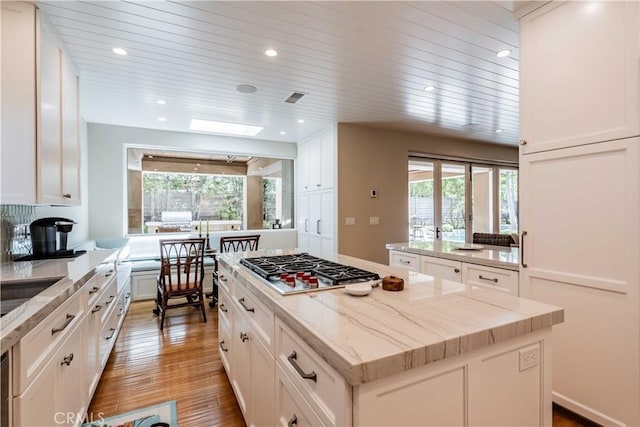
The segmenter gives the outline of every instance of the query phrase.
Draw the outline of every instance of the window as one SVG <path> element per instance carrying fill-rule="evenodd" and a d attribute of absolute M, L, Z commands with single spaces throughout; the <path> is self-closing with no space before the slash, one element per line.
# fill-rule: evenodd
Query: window
<path fill-rule="evenodd" d="M 293 160 L 256 158 L 233 156 L 205 155 L 182 157 L 174 153 L 162 153 L 130 149 L 127 187 L 128 201 L 127 205 L 129 234 L 173 232 L 203 233 L 230 230 L 276 228 L 291 228 L 293 211 Z M 131 150 L 140 161 L 131 163 Z"/>
<path fill-rule="evenodd" d="M 409 241 L 418 241 L 435 239 L 460 242 L 471 241 L 473 232 L 496 233 L 518 233 L 517 211 L 518 169 L 486 164 L 473 164 L 469 162 L 457 162 L 434 159 L 409 159 Z"/>

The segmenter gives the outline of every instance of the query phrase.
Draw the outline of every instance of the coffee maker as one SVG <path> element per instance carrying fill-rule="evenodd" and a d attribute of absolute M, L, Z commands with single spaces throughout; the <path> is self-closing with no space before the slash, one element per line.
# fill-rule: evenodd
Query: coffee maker
<path fill-rule="evenodd" d="M 72 230 L 73 226 L 76 222 L 70 219 L 58 217 L 48 217 L 36 220 L 30 224 L 30 230 L 32 246 L 32 255 L 18 259 L 15 261 L 37 259 L 66 258 L 78 256 L 86 251 L 76 251 L 67 249 L 67 241 L 68 233 Z M 58 243 L 58 232 L 60 236 Z"/>

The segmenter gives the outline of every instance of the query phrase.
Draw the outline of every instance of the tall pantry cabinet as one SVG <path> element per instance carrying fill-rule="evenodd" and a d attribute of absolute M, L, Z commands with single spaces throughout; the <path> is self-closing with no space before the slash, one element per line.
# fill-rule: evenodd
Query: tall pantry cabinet
<path fill-rule="evenodd" d="M 41 14 L 34 3 L 11 1 L 2 3 L 2 50 L 2 115 L 1 204 L 37 204 L 80 205 L 79 77 L 76 69 L 60 39 L 45 16 Z"/>
<path fill-rule="evenodd" d="M 553 354 L 553 401 L 604 425 L 640 425 L 640 163 L 640 2 L 604 2 L 551 2 L 521 18 L 520 73 L 521 98 L 520 187 L 521 257 L 520 280 L 521 296 L 557 305 L 565 308 L 565 322 L 554 329 Z"/>
<path fill-rule="evenodd" d="M 298 233 L 298 246 L 301 250 L 320 257 L 330 257 L 336 252 L 336 223 L 335 219 L 337 215 L 335 182 L 336 148 L 336 129 L 332 127 L 299 144 L 296 162 L 297 178 L 297 198 L 296 226 Z"/>

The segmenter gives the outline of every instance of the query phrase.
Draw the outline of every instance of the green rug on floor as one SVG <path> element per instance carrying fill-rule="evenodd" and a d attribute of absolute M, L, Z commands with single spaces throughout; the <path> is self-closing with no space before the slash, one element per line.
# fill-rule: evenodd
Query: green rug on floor
<path fill-rule="evenodd" d="M 165 402 L 155 405 L 135 410 L 107 418 L 96 418 L 87 423 L 83 424 L 82 427 L 163 427 L 167 426 L 172 427 L 177 427 L 176 400 Z"/>

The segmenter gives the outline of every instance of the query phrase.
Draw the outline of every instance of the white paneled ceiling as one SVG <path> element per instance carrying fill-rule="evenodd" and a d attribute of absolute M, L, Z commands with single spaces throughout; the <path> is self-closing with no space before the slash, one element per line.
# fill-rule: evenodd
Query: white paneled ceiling
<path fill-rule="evenodd" d="M 81 75 L 82 114 L 86 121 L 188 132 L 191 118 L 265 126 L 255 138 L 294 142 L 305 138 L 335 122 L 360 123 L 414 131 L 444 134 L 514 145 L 518 139 L 518 24 L 512 13 L 512 2 L 469 1 L 391 2 L 306 2 L 269 1 L 251 2 L 190 1 L 43 1 L 38 3 L 65 43 Z M 295 91 L 306 94 L 296 105 L 283 102 Z M 257 87 L 256 93 L 241 93 L 235 88 L 243 83 Z M 123 47 L 129 54 L 125 56 L 114 55 L 112 47 Z M 510 48 L 511 56 L 499 58 L 495 52 Z M 275 58 L 263 54 L 269 48 L 279 51 Z M 435 86 L 433 91 L 424 91 L 425 86 Z"/>

